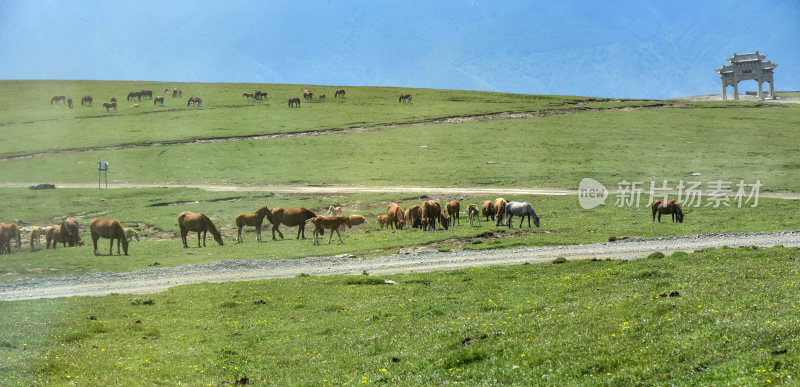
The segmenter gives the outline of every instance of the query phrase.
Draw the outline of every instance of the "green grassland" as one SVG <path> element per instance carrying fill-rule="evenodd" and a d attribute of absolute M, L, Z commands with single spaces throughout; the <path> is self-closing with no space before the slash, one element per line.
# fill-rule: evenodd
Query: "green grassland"
<path fill-rule="evenodd" d="M 434 385 L 453 383 L 515 385 L 747 385 L 796 384 L 800 365 L 800 306 L 798 249 L 777 248 L 716 249 L 629 261 L 588 261 L 471 269 L 410 275 L 301 277 L 291 279 L 183 286 L 153 295 L 117 295 L 0 303 L 0 379 L 4 385 L 84 385 L 88 384 L 147 385 L 265 383 L 287 385 L 328 385 L 388 383 Z"/>

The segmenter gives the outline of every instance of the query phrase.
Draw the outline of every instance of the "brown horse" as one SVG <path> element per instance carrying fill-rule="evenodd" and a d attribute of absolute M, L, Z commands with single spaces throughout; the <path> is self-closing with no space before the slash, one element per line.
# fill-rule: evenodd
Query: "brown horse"
<path fill-rule="evenodd" d="M 254 226 L 256 230 L 257 241 L 261 242 L 262 240 L 261 230 L 264 217 L 267 217 L 269 222 L 271 223 L 272 214 L 269 208 L 265 205 L 257 210 L 256 212 L 251 214 L 247 213 L 242 213 L 236 216 L 235 223 L 238 230 L 237 239 L 237 243 L 242 243 L 242 228 L 245 226 Z"/>
<path fill-rule="evenodd" d="M 81 101 L 81 105 L 84 106 L 84 105 L 91 106 L 93 101 L 93 98 L 90 96 L 84 96 Z"/>
<path fill-rule="evenodd" d="M 79 227 L 77 222 L 73 217 L 69 217 L 63 221 L 61 225 L 61 230 L 63 234 L 64 239 L 70 247 L 75 247 L 80 239 L 79 232 Z"/>
<path fill-rule="evenodd" d="M 179 215 L 178 220 L 183 246 L 184 248 L 188 248 L 187 239 L 187 235 L 190 231 L 197 232 L 198 238 L 198 248 L 201 247 L 200 242 L 200 237 L 202 232 L 203 247 L 206 247 L 206 234 L 210 231 L 216 242 L 221 246 L 223 245 L 223 241 L 221 235 L 209 217 L 202 213 L 197 214 L 190 212 L 183 212 Z"/>
<path fill-rule="evenodd" d="M 46 248 L 49 249 L 52 241 L 52 248 L 55 249 L 58 243 L 62 243 L 65 248 L 66 246 L 66 241 L 61 230 L 61 226 L 55 225 L 47 228 L 45 232 Z"/>
<path fill-rule="evenodd" d="M 280 223 L 290 227 L 298 226 L 297 239 L 305 239 L 304 233 L 305 225 L 307 220 L 316 217 L 315 213 L 302 207 L 292 209 L 288 209 L 281 207 L 277 207 L 272 210 L 272 218 L 268 220 L 272 223 L 272 232 L 273 240 L 277 240 L 275 236 L 276 230 L 282 239 L 285 238 L 279 229 Z M 324 234 L 324 230 L 320 232 Z"/>
<path fill-rule="evenodd" d="M 480 211 L 476 205 L 474 204 L 469 204 L 467 209 L 470 225 L 472 228 L 474 220 L 477 220 L 479 227 L 481 222 L 480 217 L 481 216 Z"/>
<path fill-rule="evenodd" d="M 417 228 L 421 229 L 422 227 L 421 223 L 422 213 L 422 209 L 421 205 L 412 205 L 407 209 L 405 213 L 405 217 L 407 222 L 411 228 Z"/>
<path fill-rule="evenodd" d="M 651 205 L 652 210 L 653 222 L 655 222 L 657 212 L 658 214 L 658 220 L 660 223 L 661 215 L 664 214 L 671 214 L 673 222 L 683 223 L 684 217 L 680 204 L 674 199 L 666 201 L 662 200 L 655 200 Z"/>
<path fill-rule="evenodd" d="M 40 241 L 43 230 L 38 226 L 33 226 L 30 232 L 29 237 L 31 251 L 34 251 L 35 246 L 36 247 L 41 248 L 41 243 Z"/>
<path fill-rule="evenodd" d="M 50 102 L 51 104 L 52 105 L 60 101 L 65 105 L 66 105 L 66 97 L 63 95 L 57 95 L 52 97 Z"/>
<path fill-rule="evenodd" d="M 164 105 L 164 96 L 156 96 L 154 100 L 154 106 L 157 104 Z"/>
<path fill-rule="evenodd" d="M 187 102 L 187 106 L 195 105 L 196 106 L 201 106 L 202 102 L 201 98 L 192 96 L 189 99 Z"/>
<path fill-rule="evenodd" d="M 319 240 L 318 235 L 323 234 L 325 229 L 330 230 L 328 244 L 330 244 L 334 230 L 336 232 L 341 244 L 344 243 L 339 232 L 339 228 L 345 225 L 350 228 L 351 226 L 350 218 L 345 216 L 329 217 L 320 217 L 311 218 L 310 221 L 315 227 L 313 231 L 313 235 L 314 245 L 319 245 Z"/>
<path fill-rule="evenodd" d="M 496 226 L 500 225 L 505 214 L 505 207 L 509 200 L 502 198 L 496 198 L 493 204 L 495 209 L 495 214 Z"/>
<path fill-rule="evenodd" d="M 0 254 L 7 253 L 7 254 L 11 254 L 10 238 L 8 231 L 4 229 L 0 228 Z"/>
<path fill-rule="evenodd" d="M 253 99 L 255 98 L 255 94 L 252 92 L 246 92 L 241 95 L 244 96 L 248 99 Z"/>
<path fill-rule="evenodd" d="M 412 95 L 408 94 L 401 94 L 399 98 L 399 102 L 402 103 L 411 103 L 412 101 Z"/>
<path fill-rule="evenodd" d="M 335 92 L 335 98 L 344 98 L 346 93 L 344 89 L 337 89 Z"/>
<path fill-rule="evenodd" d="M 403 210 L 397 203 L 391 203 L 387 208 L 387 214 L 389 219 L 389 223 L 390 227 L 394 228 L 401 231 L 406 223 Z"/>
<path fill-rule="evenodd" d="M 422 204 L 422 227 L 423 231 L 434 230 L 436 229 L 436 222 L 439 221 L 441 226 L 445 229 L 448 229 L 449 218 L 442 214 L 440 202 L 434 200 L 428 200 Z"/>
<path fill-rule="evenodd" d="M 258 100 L 262 100 L 266 98 L 267 98 L 267 93 L 259 90 L 256 90 L 254 93 L 254 98 Z"/>
<path fill-rule="evenodd" d="M 153 94 L 152 90 L 142 90 L 139 92 L 142 99 L 151 99 L 153 98 Z"/>
<path fill-rule="evenodd" d="M 114 102 L 109 102 L 103 103 L 103 107 L 106 108 L 107 112 L 109 112 L 112 107 L 114 111 L 117 111 L 117 104 L 114 100 Z"/>
<path fill-rule="evenodd" d="M 381 229 L 385 228 L 383 227 L 388 227 L 389 224 L 388 215 L 384 214 L 377 217 L 377 220 L 379 224 Z"/>
<path fill-rule="evenodd" d="M 129 93 L 127 96 L 127 101 L 129 101 L 129 102 L 134 99 L 135 99 L 138 101 L 142 100 L 141 99 L 141 92 L 137 91 L 133 92 L 129 92 Z"/>
<path fill-rule="evenodd" d="M 458 200 L 452 200 L 445 205 L 445 212 L 448 217 L 452 220 L 456 221 L 459 226 L 460 224 L 460 204 Z"/>
<path fill-rule="evenodd" d="M 128 256 L 128 240 L 126 239 L 123 227 L 119 221 L 100 218 L 96 218 L 89 224 L 90 231 L 93 242 L 94 252 L 95 256 L 100 255 L 98 248 L 98 241 L 100 237 L 110 239 L 110 246 L 109 255 L 113 255 L 113 248 L 114 240 L 117 239 L 118 251 L 117 255 L 120 255 L 120 245 L 122 245 L 122 250 L 124 251 L 124 255 Z"/>
<path fill-rule="evenodd" d="M 310 90 L 304 90 L 304 93 L 303 98 L 307 100 L 313 100 L 313 92 Z"/>
<path fill-rule="evenodd" d="M 16 247 L 19 248 L 21 247 L 21 233 L 18 227 L 15 223 L 0 223 L 0 228 L 6 230 L 7 234 L 10 239 L 14 239 L 16 242 Z"/>
<path fill-rule="evenodd" d="M 288 105 L 291 109 L 291 107 L 295 107 L 299 108 L 300 106 L 300 99 L 296 97 L 295 97 L 288 99 Z"/>
<path fill-rule="evenodd" d="M 481 212 L 482 216 L 484 216 L 486 221 L 488 222 L 491 216 L 491 220 L 495 220 L 495 212 L 494 203 L 491 201 L 487 200 L 482 203 Z"/>

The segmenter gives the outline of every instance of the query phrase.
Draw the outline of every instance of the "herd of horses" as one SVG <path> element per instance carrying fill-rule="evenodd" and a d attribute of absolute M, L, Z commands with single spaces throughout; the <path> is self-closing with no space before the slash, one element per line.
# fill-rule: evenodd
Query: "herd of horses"
<path fill-rule="evenodd" d="M 262 228 L 265 218 L 272 227 L 272 239 L 277 241 L 276 234 L 285 239 L 278 226 L 298 227 L 296 239 L 305 239 L 305 226 L 309 223 L 314 226 L 313 233 L 314 245 L 319 244 L 318 235 L 323 235 L 329 229 L 329 245 L 335 231 L 342 244 L 341 230 L 367 222 L 362 215 L 342 216 L 342 206 L 329 206 L 328 211 L 329 216 L 319 216 L 314 212 L 303 207 L 297 208 L 278 207 L 271 209 L 264 205 L 253 213 L 241 213 L 236 216 L 234 222 L 237 229 L 237 243 L 243 243 L 242 233 L 243 227 L 255 227 L 257 241 L 262 242 Z M 380 228 L 402 230 L 407 227 L 428 231 L 436 230 L 437 224 L 444 230 L 460 224 L 461 204 L 458 200 L 451 200 L 443 206 L 437 200 L 427 200 L 420 204 L 411 205 L 405 210 L 397 203 L 390 203 L 385 214 L 376 217 Z M 481 216 L 487 222 L 494 220 L 496 226 L 504 225 L 513 229 L 512 220 L 514 216 L 520 217 L 519 229 L 523 227 L 526 217 L 530 229 L 532 224 L 540 228 L 540 218 L 529 202 L 508 201 L 504 198 L 498 198 L 493 201 L 485 200 L 480 207 L 476 204 L 468 204 L 467 211 L 470 226 L 481 225 Z M 109 255 L 113 255 L 114 240 L 117 240 L 117 255 L 121 250 L 127 256 L 129 243 L 134 237 L 139 240 L 138 232 L 122 225 L 118 220 L 95 218 L 89 225 L 95 255 L 99 255 L 98 242 L 100 238 L 110 239 Z M 85 245 L 79 234 L 79 227 L 76 219 L 69 217 L 60 224 L 44 228 L 33 226 L 29 235 L 31 251 L 40 246 L 40 237 L 45 235 L 47 249 L 56 247 L 59 243 L 71 247 Z M 183 248 L 189 248 L 187 239 L 190 232 L 197 232 L 198 247 L 205 247 L 207 233 L 211 233 L 214 239 L 220 246 L 224 245 L 221 233 L 210 218 L 202 213 L 183 212 L 177 217 Z M 673 223 L 683 223 L 684 217 L 680 202 L 673 200 L 656 200 L 651 203 L 653 222 L 661 220 L 661 215 L 671 215 Z M 0 254 L 12 252 L 12 240 L 18 249 L 21 245 L 21 229 L 14 223 L 0 223 Z"/>

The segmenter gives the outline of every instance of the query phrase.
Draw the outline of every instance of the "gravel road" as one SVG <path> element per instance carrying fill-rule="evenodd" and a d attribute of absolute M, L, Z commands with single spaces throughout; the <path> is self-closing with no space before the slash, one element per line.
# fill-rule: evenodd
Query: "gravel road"
<path fill-rule="evenodd" d="M 647 239 L 633 238 L 615 242 L 577 245 L 520 248 L 505 250 L 439 252 L 425 248 L 412 250 L 407 253 L 374 258 L 314 257 L 299 259 L 269 260 L 225 260 L 211 263 L 139 270 L 127 273 L 98 273 L 86 275 L 33 279 L 24 279 L 0 282 L 0 301 L 77 296 L 98 296 L 112 293 L 129 294 L 139 294 L 159 292 L 174 286 L 205 282 L 222 282 L 293 277 L 303 273 L 312 275 L 359 274 L 366 270 L 370 275 L 383 275 L 457 269 L 482 266 L 548 262 L 558 257 L 570 259 L 608 258 L 617 259 L 634 259 L 644 257 L 654 252 L 669 254 L 676 251 L 691 251 L 710 247 L 765 246 L 782 245 L 788 247 L 800 247 L 800 230 L 788 232 L 734 234 L 710 234 L 682 237 Z"/>

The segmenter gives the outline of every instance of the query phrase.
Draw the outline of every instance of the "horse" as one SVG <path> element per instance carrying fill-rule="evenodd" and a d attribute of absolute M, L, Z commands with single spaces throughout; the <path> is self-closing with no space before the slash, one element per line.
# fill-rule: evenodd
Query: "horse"
<path fill-rule="evenodd" d="M 192 96 L 189 99 L 187 102 L 187 106 L 195 105 L 196 106 L 201 106 L 202 102 L 201 98 Z"/>
<path fill-rule="evenodd" d="M 114 240 L 117 239 L 118 251 L 117 255 L 120 255 L 120 245 L 122 245 L 122 250 L 124 251 L 124 255 L 128 256 L 128 240 L 126 239 L 123 227 L 119 221 L 100 218 L 96 218 L 89 224 L 90 231 L 93 242 L 94 254 L 96 256 L 100 255 L 98 248 L 98 241 L 100 237 L 110 239 L 110 246 L 109 255 L 113 255 L 113 248 Z"/>
<path fill-rule="evenodd" d="M 154 98 L 152 96 L 153 93 L 152 90 L 142 90 L 138 93 L 140 93 L 141 98 L 146 99 L 150 99 Z"/>
<path fill-rule="evenodd" d="M 521 228 L 526 216 L 528 217 L 528 223 L 530 229 L 530 222 L 532 217 L 535 226 L 540 228 L 540 219 L 529 202 L 509 202 L 505 204 L 504 213 L 507 218 L 508 227 L 512 229 L 512 219 L 515 215 L 521 217 L 520 228 Z"/>
<path fill-rule="evenodd" d="M 412 205 L 406 210 L 405 215 L 406 220 L 411 228 L 417 228 L 421 229 L 422 227 L 421 223 L 422 213 L 422 207 L 419 205 Z"/>
<path fill-rule="evenodd" d="M 83 106 L 86 105 L 91 106 L 93 101 L 93 98 L 90 96 L 84 96 L 81 101 L 81 105 Z"/>
<path fill-rule="evenodd" d="M 349 227 L 356 226 L 363 224 L 367 221 L 365 217 L 361 215 L 352 215 L 348 216 L 350 223 Z M 340 231 L 343 232 L 346 230 L 342 227 L 340 227 Z"/>
<path fill-rule="evenodd" d="M 390 227 L 395 228 L 398 230 L 402 230 L 406 222 L 404 216 L 403 209 L 396 203 L 390 203 L 387 209 L 387 213 Z"/>
<path fill-rule="evenodd" d="M 63 95 L 57 95 L 52 97 L 50 102 L 52 106 L 55 103 L 60 101 L 66 105 L 66 97 Z"/>
<path fill-rule="evenodd" d="M 422 204 L 422 227 L 423 231 L 434 230 L 436 229 L 436 223 L 438 220 L 440 224 L 444 229 L 448 229 L 449 218 L 442 214 L 440 202 L 434 200 L 428 200 Z"/>
<path fill-rule="evenodd" d="M 117 111 L 117 105 L 116 101 L 112 101 L 114 102 L 109 102 L 103 103 L 103 107 L 106 108 L 107 112 L 109 112 L 113 107 L 114 111 Z"/>
<path fill-rule="evenodd" d="M 451 220 L 455 220 L 459 226 L 460 224 L 460 204 L 458 200 L 452 200 L 445 205 L 445 211 L 446 215 L 450 217 Z"/>
<path fill-rule="evenodd" d="M 304 90 L 303 98 L 309 100 L 313 100 L 313 92 L 310 90 Z"/>
<path fill-rule="evenodd" d="M 496 198 L 493 204 L 495 209 L 496 226 L 499 226 L 505 213 L 505 207 L 509 200 L 502 198 Z"/>
<path fill-rule="evenodd" d="M 412 95 L 408 94 L 401 94 L 398 101 L 401 103 L 405 102 L 406 103 L 411 103 L 412 101 Z"/>
<path fill-rule="evenodd" d="M 271 223 L 272 213 L 266 205 L 260 208 L 251 214 L 247 213 L 241 213 L 235 217 L 235 223 L 238 231 L 237 238 L 237 243 L 243 243 L 242 234 L 242 228 L 245 226 L 254 226 L 256 229 L 256 233 L 257 241 L 262 242 L 262 237 L 261 230 L 264 217 L 267 217 L 269 222 Z"/>
<path fill-rule="evenodd" d="M 65 240 L 70 247 L 75 247 L 80 239 L 79 234 L 79 227 L 77 222 L 73 217 L 69 217 L 63 221 L 61 225 L 61 230 L 63 234 Z"/>
<path fill-rule="evenodd" d="M 116 97 L 112 97 L 110 100 L 110 102 L 114 103 L 115 105 L 117 102 L 117 101 Z"/>
<path fill-rule="evenodd" d="M 253 99 L 255 98 L 255 94 L 251 92 L 246 92 L 241 95 L 244 96 L 248 99 Z"/>
<path fill-rule="evenodd" d="M 41 248 L 41 244 L 40 239 L 43 232 L 43 230 L 38 226 L 33 226 L 29 234 L 29 238 L 31 251 L 34 251 L 35 246 L 36 247 Z"/>
<path fill-rule="evenodd" d="M 7 254 L 11 254 L 10 238 L 8 231 L 0 228 L 0 254 L 7 253 Z"/>
<path fill-rule="evenodd" d="M 179 89 L 175 88 L 173 88 L 172 91 L 172 98 L 176 98 L 180 96 L 179 93 Z"/>
<path fill-rule="evenodd" d="M 288 99 L 288 105 L 291 109 L 291 107 L 295 107 L 299 108 L 300 106 L 300 99 L 296 97 L 295 97 Z"/>
<path fill-rule="evenodd" d="M 273 240 L 277 240 L 275 236 L 276 230 L 282 239 L 285 238 L 279 229 L 280 223 L 290 227 L 298 226 L 297 239 L 305 239 L 304 233 L 306 220 L 316 217 L 315 213 L 302 207 L 292 209 L 288 209 L 281 207 L 277 207 L 272 210 L 272 218 L 269 219 L 272 225 L 272 234 Z"/>
<path fill-rule="evenodd" d="M 154 106 L 157 104 L 164 105 L 164 96 L 156 96 L 154 100 Z"/>
<path fill-rule="evenodd" d="M 131 242 L 135 237 L 136 241 L 140 241 L 139 233 L 137 231 L 127 227 L 123 227 L 125 238 L 128 242 Z"/>
<path fill-rule="evenodd" d="M 333 217 L 342 215 L 342 206 L 330 206 L 329 205 L 328 210 L 329 215 Z"/>
<path fill-rule="evenodd" d="M 178 218 L 178 222 L 181 234 L 182 242 L 184 248 L 188 248 L 187 239 L 187 235 L 190 231 L 197 232 L 198 238 L 198 248 L 200 248 L 200 235 L 203 234 L 203 247 L 206 247 L 206 234 L 210 231 L 216 242 L 221 246 L 223 245 L 223 241 L 221 235 L 209 217 L 202 213 L 197 214 L 190 212 L 182 212 Z"/>
<path fill-rule="evenodd" d="M 318 235 L 323 234 L 325 229 L 330 229 L 328 245 L 330 244 L 334 230 L 336 232 L 341 244 L 344 243 L 339 232 L 339 228 L 345 225 L 349 228 L 351 225 L 349 217 L 342 216 L 332 217 L 324 217 L 320 216 L 309 219 L 310 221 L 315 227 L 313 231 L 313 245 L 319 245 L 319 240 Z"/>
<path fill-rule="evenodd" d="M 21 233 L 18 226 L 14 223 L 0 223 L 0 228 L 5 229 L 9 238 L 13 238 L 16 242 L 16 247 L 19 248 L 21 247 Z"/>
<path fill-rule="evenodd" d="M 377 220 L 379 224 L 381 229 L 384 229 L 384 227 L 388 227 L 389 225 L 388 215 L 384 214 L 383 215 L 379 215 L 377 218 Z"/>
<path fill-rule="evenodd" d="M 479 227 L 481 222 L 480 218 L 481 214 L 479 209 L 478 208 L 475 204 L 469 204 L 467 209 L 470 225 L 471 228 L 473 225 L 473 220 L 477 220 Z"/>
<path fill-rule="evenodd" d="M 72 98 L 68 98 L 67 100 L 67 104 L 70 109 L 73 109 L 74 105 L 73 107 L 73 102 Z"/>
<path fill-rule="evenodd" d="M 254 93 L 254 98 L 258 100 L 262 100 L 265 98 L 267 98 L 267 94 L 268 93 L 257 90 Z"/>
<path fill-rule="evenodd" d="M 337 89 L 335 92 L 335 98 L 344 98 L 346 93 L 344 89 Z"/>
<path fill-rule="evenodd" d="M 127 101 L 129 101 L 129 102 L 134 99 L 135 99 L 138 101 L 142 100 L 141 99 L 141 92 L 129 92 L 129 93 L 127 96 Z"/>
<path fill-rule="evenodd" d="M 482 216 L 484 216 L 486 221 L 488 222 L 491 216 L 491 220 L 495 220 L 495 212 L 494 203 L 491 201 L 487 200 L 482 203 L 481 212 Z"/>
<path fill-rule="evenodd" d="M 47 228 L 45 232 L 46 246 L 47 249 L 49 249 L 52 241 L 52 248 L 55 249 L 58 243 L 62 243 L 65 248 L 66 246 L 66 241 L 59 225 L 55 225 Z"/>
<path fill-rule="evenodd" d="M 658 220 L 660 223 L 661 215 L 664 214 L 671 214 L 673 222 L 683 223 L 684 217 L 681 206 L 675 199 L 672 199 L 667 201 L 661 200 L 656 200 L 651 204 L 653 219 L 654 223 L 656 218 L 656 213 L 658 213 Z"/>
<path fill-rule="evenodd" d="M 324 101 L 326 98 L 326 94 L 320 94 L 318 98 L 320 101 Z"/>

